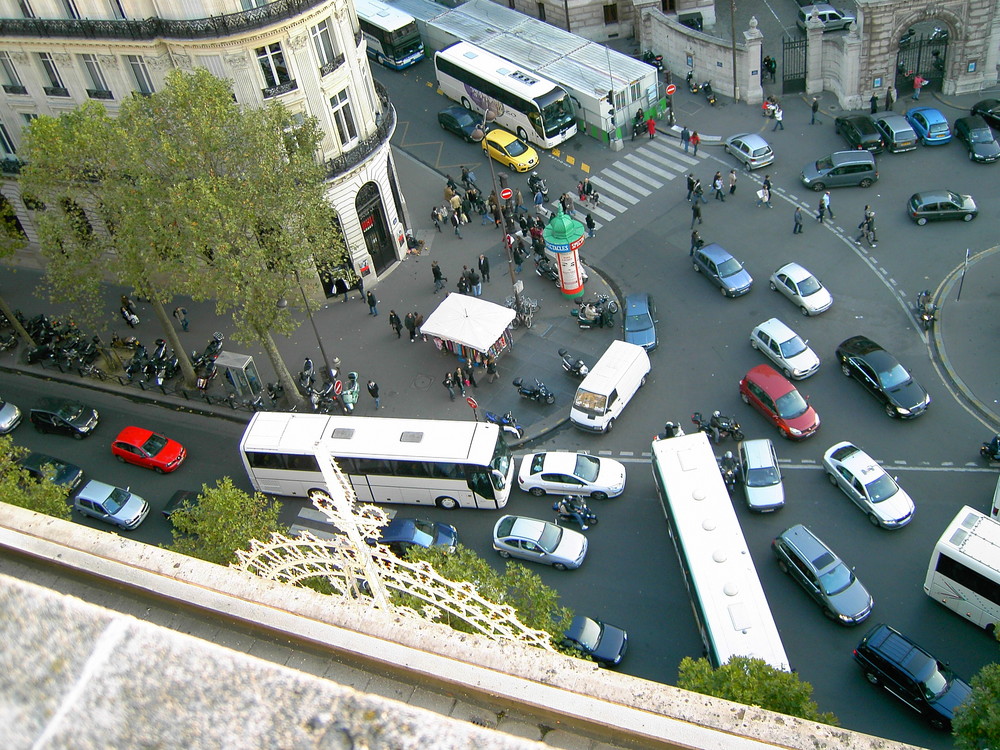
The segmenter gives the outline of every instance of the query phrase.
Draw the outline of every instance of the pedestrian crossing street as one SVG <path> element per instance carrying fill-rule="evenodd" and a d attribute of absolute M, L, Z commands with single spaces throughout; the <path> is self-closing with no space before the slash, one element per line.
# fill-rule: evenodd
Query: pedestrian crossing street
<path fill-rule="evenodd" d="M 661 136 L 651 140 L 644 137 L 642 145 L 637 147 L 630 141 L 626 141 L 622 157 L 612 164 L 588 176 L 600 196 L 600 202 L 598 206 L 578 202 L 574 195 L 574 201 L 581 216 L 592 213 L 598 230 L 623 214 L 627 210 L 675 179 L 683 179 L 689 172 L 693 172 L 705 182 L 697 167 L 708 155 L 703 151 L 696 156 L 691 153 L 685 153 L 679 140 Z M 550 205 L 558 207 L 558 199 Z"/>

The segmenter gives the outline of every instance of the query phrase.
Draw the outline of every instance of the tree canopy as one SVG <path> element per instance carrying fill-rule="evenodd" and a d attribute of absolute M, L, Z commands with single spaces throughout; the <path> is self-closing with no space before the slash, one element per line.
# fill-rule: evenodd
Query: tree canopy
<path fill-rule="evenodd" d="M 993 748 L 1000 748 L 1000 664 L 992 663 L 982 668 L 971 680 L 972 693 L 968 700 L 957 709 L 952 726 L 952 731 L 958 750 L 985 750 Z"/>
<path fill-rule="evenodd" d="M 36 481 L 18 462 L 30 453 L 28 449 L 14 444 L 10 435 L 0 436 L 0 501 L 40 513 L 67 520 L 71 517 L 71 510 L 67 500 L 68 488 L 54 484 L 48 477 Z"/>

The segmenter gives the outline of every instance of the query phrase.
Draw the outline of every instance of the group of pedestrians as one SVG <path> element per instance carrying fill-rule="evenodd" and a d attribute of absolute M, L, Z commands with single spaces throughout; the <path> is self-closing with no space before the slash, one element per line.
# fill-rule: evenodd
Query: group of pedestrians
<path fill-rule="evenodd" d="M 459 392 L 464 398 L 467 394 L 466 387 L 478 388 L 475 375 L 476 366 L 483 366 L 486 370 L 490 384 L 497 379 L 497 366 L 495 358 L 491 355 L 482 362 L 466 362 L 464 369 L 461 364 L 453 371 L 448 371 L 443 379 L 442 384 L 449 393 L 450 400 L 454 401 Z"/>
<path fill-rule="evenodd" d="M 492 224 L 497 228 L 502 228 L 506 222 L 512 222 L 515 214 L 528 212 L 522 191 L 518 188 L 514 190 L 511 201 L 502 202 L 493 190 L 486 198 L 477 184 L 474 172 L 462 166 L 462 187 L 457 184 L 450 175 L 446 175 L 446 184 L 444 190 L 444 205 L 431 207 L 431 220 L 437 230 L 443 232 L 442 225 L 446 223 L 451 225 L 456 236 L 462 240 L 461 226 L 471 223 L 471 217 L 478 214 L 481 218 L 481 226 Z"/>
<path fill-rule="evenodd" d="M 680 137 L 685 153 L 689 153 L 689 148 L 693 148 L 693 155 L 697 156 L 699 146 L 701 139 L 697 131 L 689 131 L 687 127 L 683 125 L 681 132 Z"/>
<path fill-rule="evenodd" d="M 403 319 L 401 320 L 395 310 L 390 310 L 389 323 L 391 328 L 398 338 L 401 338 L 401 332 L 404 327 L 408 330 L 409 340 L 412 344 L 419 335 L 426 341 L 426 337 L 422 334 L 421 329 L 424 322 L 424 316 L 415 310 L 407 313 Z"/>
<path fill-rule="evenodd" d="M 693 228 L 695 223 L 702 224 L 703 222 L 701 205 L 708 203 L 704 188 L 700 179 L 696 178 L 693 173 L 689 173 L 686 179 L 687 196 L 686 200 L 692 203 L 692 220 L 691 227 Z M 714 199 L 722 202 L 726 202 L 726 195 L 735 195 L 738 179 L 736 169 L 731 169 L 728 177 L 724 177 L 721 171 L 716 172 L 710 182 L 710 187 L 714 193 Z M 692 254 L 695 249 L 692 243 Z"/>

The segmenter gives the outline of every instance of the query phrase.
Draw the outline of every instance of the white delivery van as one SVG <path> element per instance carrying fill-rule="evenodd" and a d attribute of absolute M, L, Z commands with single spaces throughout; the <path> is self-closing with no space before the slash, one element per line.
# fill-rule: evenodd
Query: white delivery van
<path fill-rule="evenodd" d="M 575 426 L 587 431 L 598 432 L 608 432 L 638 389 L 643 385 L 650 370 L 650 361 L 644 347 L 618 340 L 612 343 L 582 382 L 576 393 L 570 415 L 570 420 Z"/>

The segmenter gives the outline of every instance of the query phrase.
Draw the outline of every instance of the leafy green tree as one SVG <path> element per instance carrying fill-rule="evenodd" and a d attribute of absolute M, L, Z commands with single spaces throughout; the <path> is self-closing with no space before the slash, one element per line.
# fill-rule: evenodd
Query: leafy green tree
<path fill-rule="evenodd" d="M 686 656 L 679 665 L 678 686 L 683 689 L 814 721 L 836 726 L 840 723 L 832 713 L 820 712 L 816 703 L 810 699 L 814 688 L 808 683 L 800 680 L 797 674 L 776 669 L 759 658 L 735 657 L 717 669 L 713 669 L 706 658 L 692 659 Z"/>
<path fill-rule="evenodd" d="M 27 246 L 28 242 L 21 227 L 19 226 L 15 211 L 6 199 L 0 194 L 0 259 L 8 258 Z M 36 344 L 17 319 L 6 300 L 0 295 L 0 311 L 8 320 L 14 328 L 18 336 L 31 347 Z"/>
<path fill-rule="evenodd" d="M 958 750 L 986 750 L 1000 748 L 1000 664 L 992 663 L 982 668 L 971 680 L 972 693 L 968 700 L 957 709 L 952 726 L 952 731 Z"/>
<path fill-rule="evenodd" d="M 290 397 L 299 397 L 272 337 L 291 333 L 298 324 L 288 309 L 277 306 L 281 298 L 296 303 L 298 274 L 315 267 L 345 263 L 346 254 L 325 196 L 324 167 L 316 158 L 322 134 L 312 118 L 299 122 L 277 102 L 258 109 L 243 109 L 234 101 L 230 85 L 200 68 L 195 73 L 171 72 L 164 89 L 150 96 L 125 99 L 115 119 L 96 101 L 56 118 L 42 116 L 33 121 L 25 134 L 26 167 L 22 170 L 22 187 L 48 208 L 39 214 L 39 228 L 51 294 L 73 302 L 85 318 L 99 315 L 99 287 L 110 271 L 118 282 L 150 300 L 166 337 L 177 352 L 184 351 L 166 307 L 175 295 L 215 301 L 217 313 L 233 315 L 236 342 L 260 342 Z M 195 378 L 187 358 L 180 358 L 189 384 Z M 92 231 L 80 207 L 103 224 Z"/>
<path fill-rule="evenodd" d="M 236 560 L 236 551 L 248 549 L 252 540 L 267 541 L 273 533 L 289 534 L 288 529 L 278 521 L 280 507 L 260 493 L 251 495 L 235 487 L 230 477 L 224 477 L 213 487 L 203 486 L 197 502 L 189 503 L 171 515 L 173 542 L 166 547 L 173 551 L 222 565 L 228 565 Z"/>
<path fill-rule="evenodd" d="M 67 501 L 68 489 L 55 484 L 47 478 L 36 480 L 19 465 L 18 461 L 27 456 L 30 451 L 23 447 L 15 445 L 9 435 L 0 437 L 0 501 L 40 513 L 67 520 L 71 517 L 71 510 Z"/>

